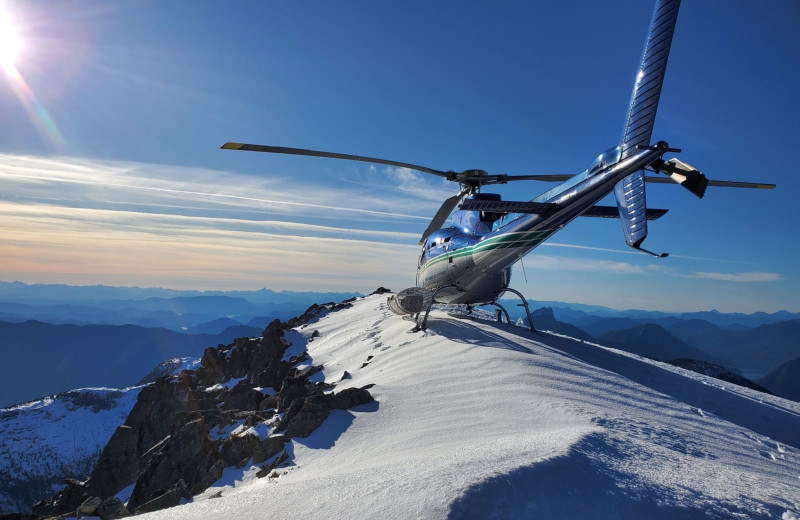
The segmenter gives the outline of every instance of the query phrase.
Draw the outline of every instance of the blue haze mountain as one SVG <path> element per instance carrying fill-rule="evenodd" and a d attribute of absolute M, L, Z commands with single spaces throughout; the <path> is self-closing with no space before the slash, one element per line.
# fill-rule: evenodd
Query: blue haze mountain
<path fill-rule="evenodd" d="M 122 387 L 134 385 L 155 366 L 167 359 L 188 356 L 199 357 L 205 348 L 227 343 L 240 336 L 259 336 L 260 328 L 237 326 L 217 334 L 183 334 L 162 328 L 147 328 L 131 325 L 112 326 L 108 325 L 56 325 L 33 321 L 20 323 L 0 322 L 0 350 L 4 359 L 0 366 L 0 408 L 76 388 L 89 387 Z"/>
<path fill-rule="evenodd" d="M 800 401 L 800 357 L 784 363 L 758 382 L 780 397 Z"/>

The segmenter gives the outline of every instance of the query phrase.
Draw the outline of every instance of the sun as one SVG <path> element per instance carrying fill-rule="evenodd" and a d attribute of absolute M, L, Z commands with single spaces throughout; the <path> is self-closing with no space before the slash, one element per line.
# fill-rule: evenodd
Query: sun
<path fill-rule="evenodd" d="M 22 43 L 19 37 L 12 21 L 7 12 L 0 6 L 0 66 L 7 70 L 14 68 L 16 58 L 22 46 Z"/>

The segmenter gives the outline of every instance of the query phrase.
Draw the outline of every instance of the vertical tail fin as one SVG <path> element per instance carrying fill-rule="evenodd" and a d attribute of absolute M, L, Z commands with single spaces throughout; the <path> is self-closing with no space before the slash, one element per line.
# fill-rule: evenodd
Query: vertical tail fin
<path fill-rule="evenodd" d="M 651 21 L 626 120 L 621 146 L 623 159 L 635 153 L 639 145 L 649 146 L 679 8 L 681 0 L 657 0 Z M 643 171 L 639 171 L 625 178 L 615 186 L 615 195 L 626 241 L 629 246 L 639 249 L 647 234 L 645 182 Z"/>
<path fill-rule="evenodd" d="M 657 0 L 633 91 L 622 139 L 622 159 L 636 152 L 637 145 L 649 145 L 657 109 L 680 4 L 680 0 Z"/>

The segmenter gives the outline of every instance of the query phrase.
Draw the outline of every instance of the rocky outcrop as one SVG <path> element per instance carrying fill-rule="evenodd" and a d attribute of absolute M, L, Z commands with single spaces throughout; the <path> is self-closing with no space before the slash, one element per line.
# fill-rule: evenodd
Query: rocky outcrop
<path fill-rule="evenodd" d="M 331 409 L 347 409 L 374 401 L 367 389 L 349 388 L 338 394 L 316 394 L 296 399 L 292 401 L 281 421 L 275 429 L 279 432 L 284 431 L 287 437 L 306 437 L 319 427 L 328 416 Z"/>
<path fill-rule="evenodd" d="M 186 484 L 181 492 L 189 499 L 192 495 L 186 491 L 202 481 L 211 468 L 220 460 L 218 448 L 209 440 L 208 431 L 202 419 L 195 419 L 187 424 L 175 435 L 162 445 L 158 451 L 150 456 L 150 460 L 139 476 L 128 504 L 132 510 L 162 495 L 180 480 Z"/>
<path fill-rule="evenodd" d="M 203 491 L 221 478 L 226 466 L 242 467 L 250 461 L 254 464 L 264 464 L 258 472 L 258 476 L 266 476 L 291 457 L 285 445 L 292 437 L 306 437 L 321 425 L 332 409 L 350 408 L 374 400 L 367 390 L 351 388 L 338 393 L 328 393 L 335 385 L 314 382 L 308 379 L 324 367 L 312 364 L 307 351 L 284 360 L 289 343 L 284 338 L 285 329 L 300 327 L 326 313 L 349 306 L 344 304 L 313 305 L 301 316 L 285 323 L 275 320 L 267 326 L 259 338 L 238 338 L 232 344 L 206 349 L 197 370 L 159 378 L 139 393 L 138 400 L 123 425 L 119 426 L 105 447 L 87 482 L 71 481 L 61 493 L 34 506 L 33 512 L 42 515 L 76 514 L 78 507 L 85 507 L 103 518 L 114 518 L 153 511 L 173 506 Z M 113 496 L 132 483 L 134 489 L 126 506 Z M 264 395 L 263 388 L 279 389 L 271 395 Z"/>

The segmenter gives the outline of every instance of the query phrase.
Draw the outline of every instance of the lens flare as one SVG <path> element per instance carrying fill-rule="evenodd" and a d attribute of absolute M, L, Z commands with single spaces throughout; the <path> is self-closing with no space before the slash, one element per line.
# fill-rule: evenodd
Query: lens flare
<path fill-rule="evenodd" d="M 22 43 L 12 22 L 7 12 L 0 6 L 0 64 L 5 70 L 13 69 L 15 60 L 22 46 Z"/>
<path fill-rule="evenodd" d="M 31 120 L 50 140 L 57 149 L 61 150 L 65 149 L 65 143 L 62 135 L 48 112 L 36 96 L 17 68 L 15 61 L 23 45 L 13 21 L 5 9 L 0 4 L 0 66 L 4 70 L 8 82 L 27 112 Z"/>

